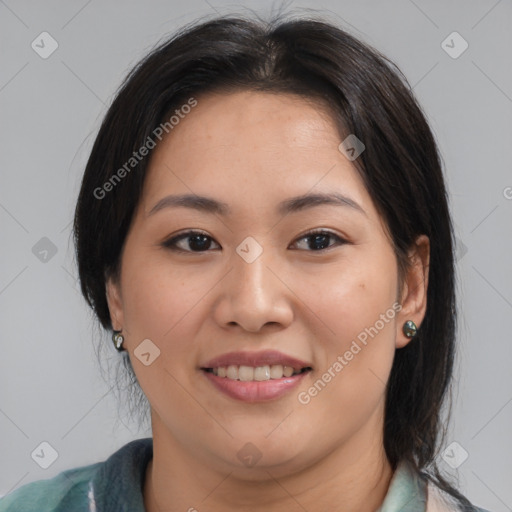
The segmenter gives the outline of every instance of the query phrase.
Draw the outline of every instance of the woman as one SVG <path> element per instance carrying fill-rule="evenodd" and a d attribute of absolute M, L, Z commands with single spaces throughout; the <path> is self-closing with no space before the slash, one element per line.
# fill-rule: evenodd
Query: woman
<path fill-rule="evenodd" d="M 0 511 L 155 511 L 304 510 L 381 511 L 478 510 L 442 477 L 434 460 L 442 440 L 441 410 L 451 382 L 455 343 L 455 315 L 453 233 L 436 142 L 418 105 L 398 70 L 380 54 L 330 23 L 312 19 L 261 21 L 238 18 L 219 18 L 186 28 L 151 53 L 130 73 L 105 117 L 86 167 L 75 215 L 75 242 L 82 292 L 150 403 L 153 438 L 132 441 L 104 462 L 67 471 L 51 480 L 27 484 L 0 501 Z"/>

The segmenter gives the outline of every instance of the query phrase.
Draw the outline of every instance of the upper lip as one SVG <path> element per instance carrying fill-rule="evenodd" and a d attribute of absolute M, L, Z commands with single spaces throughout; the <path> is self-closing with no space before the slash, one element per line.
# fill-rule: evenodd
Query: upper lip
<path fill-rule="evenodd" d="M 201 368 L 211 368 L 226 367 L 231 365 L 240 366 L 249 366 L 256 367 L 277 365 L 290 366 L 297 370 L 305 368 L 311 368 L 311 364 L 296 358 L 274 350 L 267 350 L 258 352 L 242 351 L 226 353 L 208 360 L 205 364 L 201 365 Z"/>

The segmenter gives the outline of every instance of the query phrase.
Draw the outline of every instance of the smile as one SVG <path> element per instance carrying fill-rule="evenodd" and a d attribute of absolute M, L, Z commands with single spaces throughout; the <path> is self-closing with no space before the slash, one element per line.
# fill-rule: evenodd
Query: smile
<path fill-rule="evenodd" d="M 219 377 L 232 380 L 249 381 L 264 381 L 280 379 L 284 377 L 290 377 L 301 373 L 310 369 L 309 367 L 296 369 L 290 366 L 276 365 L 269 365 L 254 367 L 242 365 L 231 365 L 226 367 L 222 366 L 214 368 L 207 368 L 206 371 L 210 372 Z"/>
<path fill-rule="evenodd" d="M 242 351 L 223 354 L 207 361 L 199 367 L 201 373 L 215 389 L 232 398 L 247 402 L 260 402 L 278 399 L 287 394 L 303 380 L 312 370 L 312 365 L 308 362 L 274 350 L 265 350 L 258 352 Z"/>

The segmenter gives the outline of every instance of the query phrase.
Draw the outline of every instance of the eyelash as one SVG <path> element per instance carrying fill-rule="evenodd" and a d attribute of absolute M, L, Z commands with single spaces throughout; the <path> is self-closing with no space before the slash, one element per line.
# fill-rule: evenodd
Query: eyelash
<path fill-rule="evenodd" d="M 203 236 L 213 241 L 213 238 L 203 232 L 192 230 L 180 234 L 167 240 L 162 243 L 162 246 L 175 252 L 188 253 L 199 253 L 209 252 L 209 250 L 201 251 L 186 250 L 175 247 L 179 241 L 196 236 Z M 337 240 L 338 244 L 332 244 L 325 248 L 314 250 L 307 250 L 307 252 L 323 252 L 336 246 L 345 244 L 347 241 L 338 235 L 330 231 L 323 229 L 318 229 L 307 232 L 295 240 L 300 241 L 315 236 L 328 236 Z"/>

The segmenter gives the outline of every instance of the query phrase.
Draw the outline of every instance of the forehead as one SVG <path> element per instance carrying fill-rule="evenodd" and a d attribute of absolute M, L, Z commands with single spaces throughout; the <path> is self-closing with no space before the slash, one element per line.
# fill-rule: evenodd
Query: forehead
<path fill-rule="evenodd" d="M 143 200 L 145 211 L 165 192 L 175 191 L 217 196 L 223 200 L 236 202 L 239 197 L 253 197 L 261 205 L 276 201 L 284 196 L 304 194 L 315 187 L 316 191 L 337 189 L 340 193 L 350 192 L 353 199 L 361 203 L 369 200 L 361 179 L 353 166 L 338 149 L 341 139 L 338 127 L 324 104 L 295 95 L 248 91 L 225 94 L 211 94 L 198 97 L 196 106 L 178 122 L 153 152 L 144 188 Z"/>
<path fill-rule="evenodd" d="M 327 148 L 339 139 L 336 125 L 327 112 L 327 107 L 318 100 L 307 100 L 297 95 L 247 91 L 220 94 L 214 93 L 197 98 L 197 106 L 182 118 L 160 145 L 157 153 L 169 148 L 176 149 L 184 143 L 198 152 L 215 147 L 227 147 L 234 152 L 242 152 L 257 149 L 262 152 L 285 146 L 296 149 L 312 147 Z"/>

